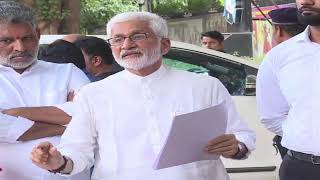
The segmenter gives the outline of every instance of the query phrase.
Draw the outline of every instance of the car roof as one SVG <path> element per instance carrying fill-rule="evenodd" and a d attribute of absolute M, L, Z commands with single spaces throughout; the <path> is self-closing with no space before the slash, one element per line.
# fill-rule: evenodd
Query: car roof
<path fill-rule="evenodd" d="M 259 65 L 255 63 L 240 57 L 217 51 L 210 49 L 205 48 L 195 45 L 182 42 L 175 41 L 171 41 L 171 45 L 173 49 L 179 49 L 192 52 L 196 52 L 213 56 L 219 57 L 220 59 L 224 59 L 229 61 L 233 61 L 234 62 L 239 63 L 258 69 Z"/>
<path fill-rule="evenodd" d="M 220 59 L 224 59 L 228 61 L 233 61 L 231 62 L 239 63 L 258 69 L 259 65 L 255 63 L 245 59 L 225 53 L 205 48 L 195 45 L 187 43 L 175 41 L 171 40 L 171 48 L 174 49 L 178 49 L 191 52 L 195 52 L 208 55 L 211 56 L 219 57 Z M 40 40 L 40 44 L 49 44 L 58 39 L 62 39 L 67 34 L 64 34 L 60 35 L 41 35 Z M 93 36 L 98 37 L 102 39 L 106 39 L 106 35 L 87 35 L 89 36 Z"/>
<path fill-rule="evenodd" d="M 40 39 L 39 44 L 49 44 L 53 42 L 58 39 L 62 39 L 65 36 L 69 34 L 60 34 L 58 35 L 41 35 Z M 102 39 L 106 39 L 106 36 L 104 35 L 85 35 L 88 36 L 94 36 Z"/>

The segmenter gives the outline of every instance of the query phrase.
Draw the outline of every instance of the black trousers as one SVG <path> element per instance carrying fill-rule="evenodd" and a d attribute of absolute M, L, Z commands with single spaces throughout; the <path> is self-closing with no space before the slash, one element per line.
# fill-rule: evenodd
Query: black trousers
<path fill-rule="evenodd" d="M 295 159 L 295 158 L 288 155 L 285 155 L 285 156 L 282 162 L 279 172 L 280 180 L 320 180 L 320 165 L 316 165 L 311 163 L 312 162 L 307 162 Z"/>

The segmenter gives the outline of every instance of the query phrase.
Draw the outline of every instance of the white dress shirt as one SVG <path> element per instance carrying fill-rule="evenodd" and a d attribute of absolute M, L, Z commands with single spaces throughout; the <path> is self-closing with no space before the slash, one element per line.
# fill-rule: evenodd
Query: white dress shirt
<path fill-rule="evenodd" d="M 83 72 L 71 64 L 57 64 L 45 62 L 39 60 L 21 74 L 18 73 L 11 68 L 0 65 L 0 108 L 5 109 L 19 107 L 46 106 L 56 106 L 70 114 L 73 108 L 71 103 L 66 103 L 68 93 L 72 90 L 77 91 L 80 87 L 89 82 Z M 26 118 L 10 116 L 0 113 L 0 168 L 3 168 L 0 172 L 0 180 L 61 180 L 61 177 L 48 172 L 41 169 L 32 164 L 31 160 L 29 159 L 30 153 L 33 147 L 44 141 L 49 141 L 55 144 L 59 144 L 60 136 L 45 138 L 24 142 L 18 142 L 17 139 L 29 129 L 34 123 Z"/>
<path fill-rule="evenodd" d="M 135 75 L 126 70 L 118 73 L 98 82 L 93 83 L 83 88 L 76 97 L 77 111 L 61 140 L 60 148 L 61 152 L 72 159 L 74 163 L 72 174 L 76 174 L 94 163 L 95 167 L 93 173 L 92 180 L 128 180 L 137 179 L 160 180 L 214 180 L 224 180 L 229 179 L 221 160 L 198 162 L 155 171 L 152 167 L 153 163 L 163 144 L 171 126 L 174 115 L 187 113 L 213 106 L 225 101 L 228 108 L 228 133 L 234 133 L 239 141 L 244 142 L 249 150 L 253 150 L 255 145 L 255 135 L 240 118 L 236 110 L 230 95 L 221 83 L 215 78 L 183 71 L 175 70 L 162 66 L 157 71 L 145 77 Z"/>
<path fill-rule="evenodd" d="M 319 142 L 320 128 L 320 85 L 319 81 L 320 63 L 320 45 L 309 40 L 309 27 L 304 32 L 282 43 L 271 50 L 267 55 L 265 59 L 262 63 L 259 70 L 257 80 L 257 102 L 263 124 L 271 131 L 283 137 L 281 144 L 289 149 L 310 154 L 320 155 L 320 146 Z"/>

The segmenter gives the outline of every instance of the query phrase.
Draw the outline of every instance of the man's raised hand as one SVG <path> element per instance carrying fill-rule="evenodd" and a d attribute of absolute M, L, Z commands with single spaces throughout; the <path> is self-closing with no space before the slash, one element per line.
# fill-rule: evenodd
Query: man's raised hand
<path fill-rule="evenodd" d="M 31 153 L 30 158 L 34 164 L 43 169 L 49 170 L 53 170 L 57 169 L 63 165 L 64 163 L 64 159 L 60 152 L 49 142 L 43 142 L 41 143 L 35 147 L 33 149 Z"/>

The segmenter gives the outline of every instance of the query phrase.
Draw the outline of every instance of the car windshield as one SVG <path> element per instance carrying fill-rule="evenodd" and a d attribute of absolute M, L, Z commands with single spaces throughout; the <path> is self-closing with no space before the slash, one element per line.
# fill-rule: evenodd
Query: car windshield
<path fill-rule="evenodd" d="M 215 77 L 220 80 L 227 89 L 231 95 L 245 95 L 246 81 L 246 75 L 245 68 L 242 66 L 216 57 L 198 53 L 196 52 L 185 51 L 181 49 L 172 49 L 165 57 L 163 61 L 165 65 L 178 69 L 198 73 L 209 75 Z"/>

